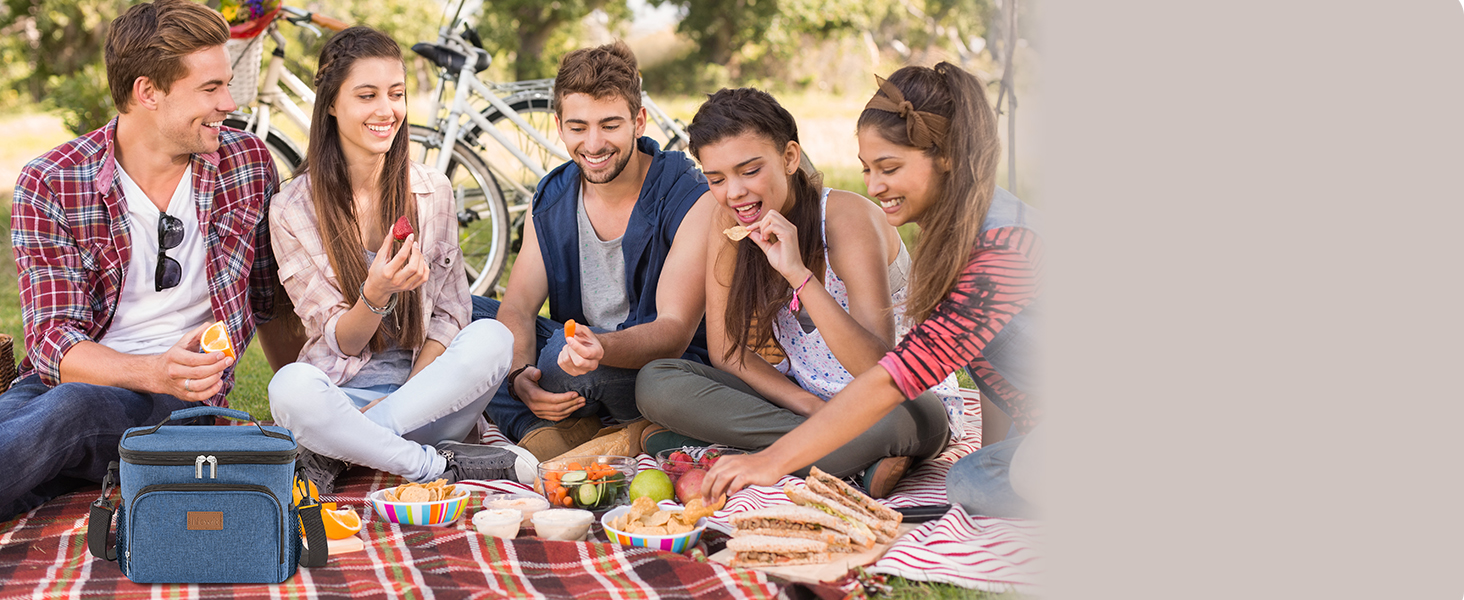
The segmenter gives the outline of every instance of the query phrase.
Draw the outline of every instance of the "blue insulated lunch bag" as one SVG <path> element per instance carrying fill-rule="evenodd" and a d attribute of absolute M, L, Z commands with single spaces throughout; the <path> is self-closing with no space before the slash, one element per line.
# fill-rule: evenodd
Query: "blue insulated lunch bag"
<path fill-rule="evenodd" d="M 117 561 L 123 574 L 136 583 L 281 583 L 294 575 L 297 566 L 324 566 L 328 550 L 318 502 L 307 494 L 297 507 L 291 496 L 296 482 L 297 445 L 290 431 L 278 426 L 166 426 L 166 422 L 210 415 L 253 422 L 249 413 L 204 405 L 173 412 L 168 420 L 156 426 L 127 429 L 120 443 L 120 480 L 114 480 L 115 468 L 107 474 L 101 498 L 92 504 L 87 537 L 90 552 L 100 558 Z M 122 503 L 116 511 L 116 545 L 106 543 L 114 510 L 108 498 L 115 482 L 120 482 Z M 300 528 L 303 520 L 308 547 L 302 551 Z"/>

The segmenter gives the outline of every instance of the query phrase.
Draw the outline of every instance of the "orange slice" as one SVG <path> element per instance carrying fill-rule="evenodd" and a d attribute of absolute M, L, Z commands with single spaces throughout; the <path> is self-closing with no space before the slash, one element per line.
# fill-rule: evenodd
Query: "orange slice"
<path fill-rule="evenodd" d="M 348 508 L 337 510 L 322 510 L 321 514 L 327 538 L 334 540 L 342 539 L 353 536 L 360 531 L 362 525 L 359 515 L 353 510 Z"/>
<path fill-rule="evenodd" d="M 222 352 L 231 359 L 236 357 L 235 351 L 229 338 L 228 332 L 224 324 L 220 321 L 210 326 L 203 334 L 201 343 L 202 349 L 206 352 Z"/>

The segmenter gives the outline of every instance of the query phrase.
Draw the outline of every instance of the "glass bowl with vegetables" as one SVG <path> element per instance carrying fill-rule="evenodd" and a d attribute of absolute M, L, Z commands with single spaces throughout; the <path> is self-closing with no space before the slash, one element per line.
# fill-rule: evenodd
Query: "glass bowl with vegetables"
<path fill-rule="evenodd" d="M 584 509 L 596 511 L 629 504 L 628 486 L 637 472 L 636 459 L 626 456 L 598 455 L 562 458 L 540 463 L 538 467 L 538 488 L 550 502 L 551 507 Z"/>

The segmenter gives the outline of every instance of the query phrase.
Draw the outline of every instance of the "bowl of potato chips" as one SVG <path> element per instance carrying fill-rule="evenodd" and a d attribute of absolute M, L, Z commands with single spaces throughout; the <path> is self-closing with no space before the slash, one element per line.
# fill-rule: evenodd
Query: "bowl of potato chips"
<path fill-rule="evenodd" d="M 681 509 L 662 509 L 648 497 L 640 497 L 632 505 L 618 507 L 606 512 L 601 518 L 601 523 L 610 541 L 626 546 L 643 547 L 681 553 L 697 545 L 706 527 L 704 519 L 712 515 L 725 504 L 725 497 L 715 505 L 706 506 L 700 498 L 694 498 Z"/>
<path fill-rule="evenodd" d="M 407 525 L 430 525 L 437 526 L 449 524 L 461 517 L 467 506 L 470 495 L 468 491 L 448 484 L 444 478 L 427 484 L 409 483 L 372 492 L 367 496 L 376 514 L 390 522 Z"/>

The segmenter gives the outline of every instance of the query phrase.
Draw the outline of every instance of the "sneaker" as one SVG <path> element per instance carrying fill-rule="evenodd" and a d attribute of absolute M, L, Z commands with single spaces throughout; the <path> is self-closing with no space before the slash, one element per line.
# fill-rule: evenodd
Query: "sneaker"
<path fill-rule="evenodd" d="M 447 461 L 447 466 L 442 476 L 450 483 L 455 483 L 465 480 L 520 480 L 517 463 L 521 460 L 520 455 L 502 446 L 489 446 L 449 441 L 444 441 L 436 445 L 437 452 Z"/>
<path fill-rule="evenodd" d="M 899 456 L 880 459 L 868 467 L 864 472 L 861 483 L 863 487 L 871 497 L 878 499 L 888 498 L 900 480 L 914 462 L 914 457 Z"/>
<path fill-rule="evenodd" d="M 341 473 L 345 471 L 349 465 L 343 461 L 321 455 L 307 449 L 302 448 L 297 458 L 297 470 L 315 484 L 320 495 L 332 494 L 334 490 L 334 483 Z"/>

